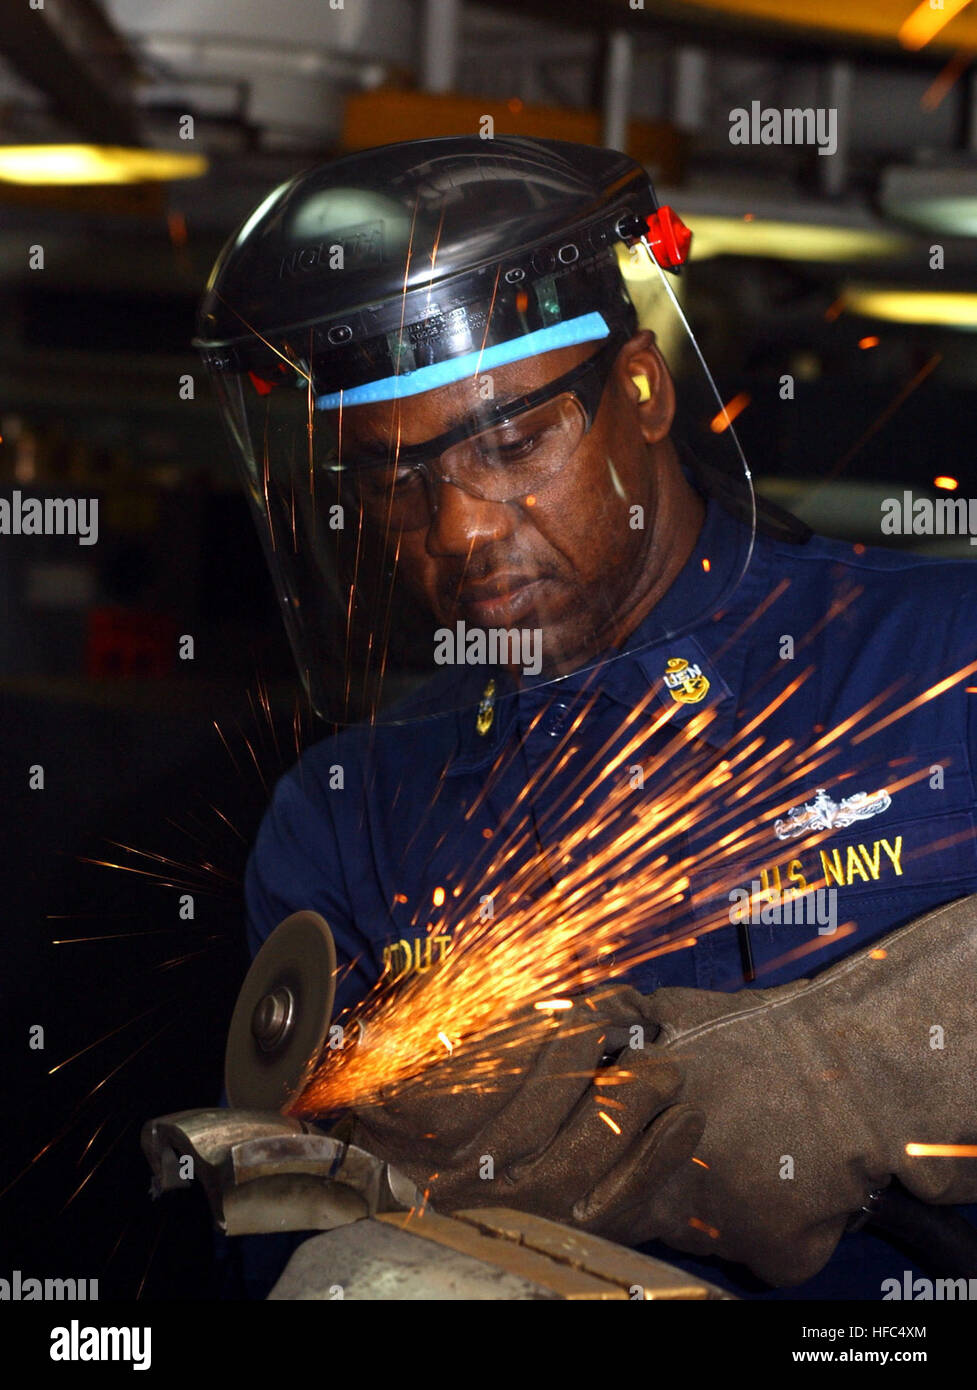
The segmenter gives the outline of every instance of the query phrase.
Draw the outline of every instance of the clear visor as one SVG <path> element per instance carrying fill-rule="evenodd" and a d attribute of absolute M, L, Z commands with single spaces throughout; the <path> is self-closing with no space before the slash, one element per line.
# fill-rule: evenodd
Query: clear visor
<path fill-rule="evenodd" d="M 483 705 L 487 687 L 501 700 L 522 688 L 566 681 L 690 632 L 730 602 L 750 561 L 755 523 L 753 485 L 728 411 L 703 361 L 671 282 L 640 245 L 621 258 L 644 344 L 598 313 L 586 315 L 587 340 L 573 341 L 573 323 L 554 341 L 572 344 L 550 348 L 534 334 L 534 353 L 520 358 L 518 340 L 497 366 L 470 352 L 456 364 L 440 364 L 440 383 L 423 391 L 424 378 L 397 378 L 394 398 L 348 402 L 316 391 L 315 365 L 256 342 L 255 362 L 269 358 L 263 370 L 214 374 L 221 409 L 233 439 L 303 682 L 316 712 L 330 722 L 388 721 L 408 723 Z"/>

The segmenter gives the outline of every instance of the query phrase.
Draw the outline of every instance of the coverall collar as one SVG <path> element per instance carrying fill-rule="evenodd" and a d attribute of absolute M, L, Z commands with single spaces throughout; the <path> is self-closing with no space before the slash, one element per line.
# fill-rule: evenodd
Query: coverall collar
<path fill-rule="evenodd" d="M 696 545 L 674 584 L 634 632 L 641 649 L 622 655 L 610 653 L 582 671 L 557 679 L 527 678 L 519 689 L 507 671 L 485 672 L 484 685 L 495 681 L 494 716 L 486 734 L 479 733 L 478 722 L 470 707 L 459 714 L 458 749 L 446 770 L 448 776 L 488 768 L 509 739 L 518 714 L 529 715 L 559 703 L 569 705 L 598 692 L 630 711 L 651 687 L 656 691 L 648 706 L 649 716 L 677 704 L 669 724 L 679 727 L 704 710 L 714 710 L 714 716 L 700 736 L 713 747 L 721 747 L 726 741 L 738 701 L 736 697 L 742 683 L 745 643 L 739 638 L 761 595 L 766 568 L 755 551 L 745 575 L 725 608 L 714 613 L 711 595 L 719 601 L 732 574 L 743 567 L 751 541 L 750 531 L 711 499 L 707 499 L 705 520 Z M 666 662 L 686 661 L 686 670 L 697 667 L 709 686 L 701 701 L 685 703 L 665 685 Z M 710 614 L 682 637 L 662 636 L 683 628 L 683 615 L 691 611 Z"/>

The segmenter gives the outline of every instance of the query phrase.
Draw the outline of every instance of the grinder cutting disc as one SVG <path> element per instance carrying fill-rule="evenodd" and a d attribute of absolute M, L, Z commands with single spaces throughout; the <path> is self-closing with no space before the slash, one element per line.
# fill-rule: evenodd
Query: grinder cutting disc
<path fill-rule="evenodd" d="M 231 1020 L 225 1056 L 225 1085 L 230 1107 L 281 1111 L 303 1089 L 318 1062 L 331 1018 L 335 994 L 336 953 L 330 929 L 323 917 L 313 911 L 301 911 L 285 919 L 270 935 L 255 958 L 242 985 Z"/>

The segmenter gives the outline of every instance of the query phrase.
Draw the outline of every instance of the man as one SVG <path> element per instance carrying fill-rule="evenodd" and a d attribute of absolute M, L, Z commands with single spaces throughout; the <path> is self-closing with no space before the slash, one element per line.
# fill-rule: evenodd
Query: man
<path fill-rule="evenodd" d="M 278 786 L 248 867 L 247 899 L 253 949 L 293 910 L 315 908 L 330 922 L 344 966 L 339 1002 L 352 1009 L 380 978 L 405 989 L 447 967 L 472 920 L 498 922 L 479 939 L 498 953 L 513 920 L 525 935 L 512 989 L 528 1004 L 577 903 L 590 913 L 570 944 L 580 967 L 558 975 L 571 1009 L 544 1032 L 520 1015 L 501 1086 L 466 1089 L 465 1051 L 389 1102 L 356 1106 L 354 1137 L 429 1186 L 435 1206 L 520 1205 L 632 1244 L 660 1239 L 739 1292 L 791 1285 L 799 1296 L 873 1296 L 906 1258 L 848 1229 L 895 1179 L 929 1204 L 977 1200 L 977 1163 L 962 1157 L 913 1156 L 907 1143 L 971 1145 L 977 1138 L 968 973 L 977 962 L 974 915 L 967 904 L 924 916 L 977 892 L 972 761 L 977 713 L 966 684 L 975 649 L 969 570 L 821 540 L 756 503 L 732 429 L 714 435 L 711 455 L 697 430 L 720 410 L 708 378 L 683 375 L 678 393 L 658 344 L 684 338 L 682 311 L 661 271 L 650 327 L 641 330 L 620 271 L 631 260 L 677 269 L 688 243 L 636 164 L 619 154 L 545 142 L 457 138 L 385 147 L 304 174 L 272 194 L 221 254 L 202 310 L 200 338 L 244 472 L 303 677 L 316 709 L 345 729 L 312 747 Z"/>

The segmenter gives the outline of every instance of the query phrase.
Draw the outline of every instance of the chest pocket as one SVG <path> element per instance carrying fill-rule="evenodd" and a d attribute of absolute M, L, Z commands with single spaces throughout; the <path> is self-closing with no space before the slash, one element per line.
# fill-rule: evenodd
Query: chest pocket
<path fill-rule="evenodd" d="M 769 902 L 778 894 L 793 897 L 815 888 L 837 889 L 840 915 L 874 914 L 888 902 L 904 902 L 928 891 L 934 905 L 977 888 L 977 800 L 966 745 L 958 743 L 860 762 L 855 770 L 825 773 L 825 787 L 784 813 L 769 812 L 770 834 L 750 857 L 737 856 L 719 872 L 706 872 L 692 877 L 693 906 L 697 914 L 714 913 L 735 887 Z M 752 813 L 763 826 L 765 812 Z"/>

